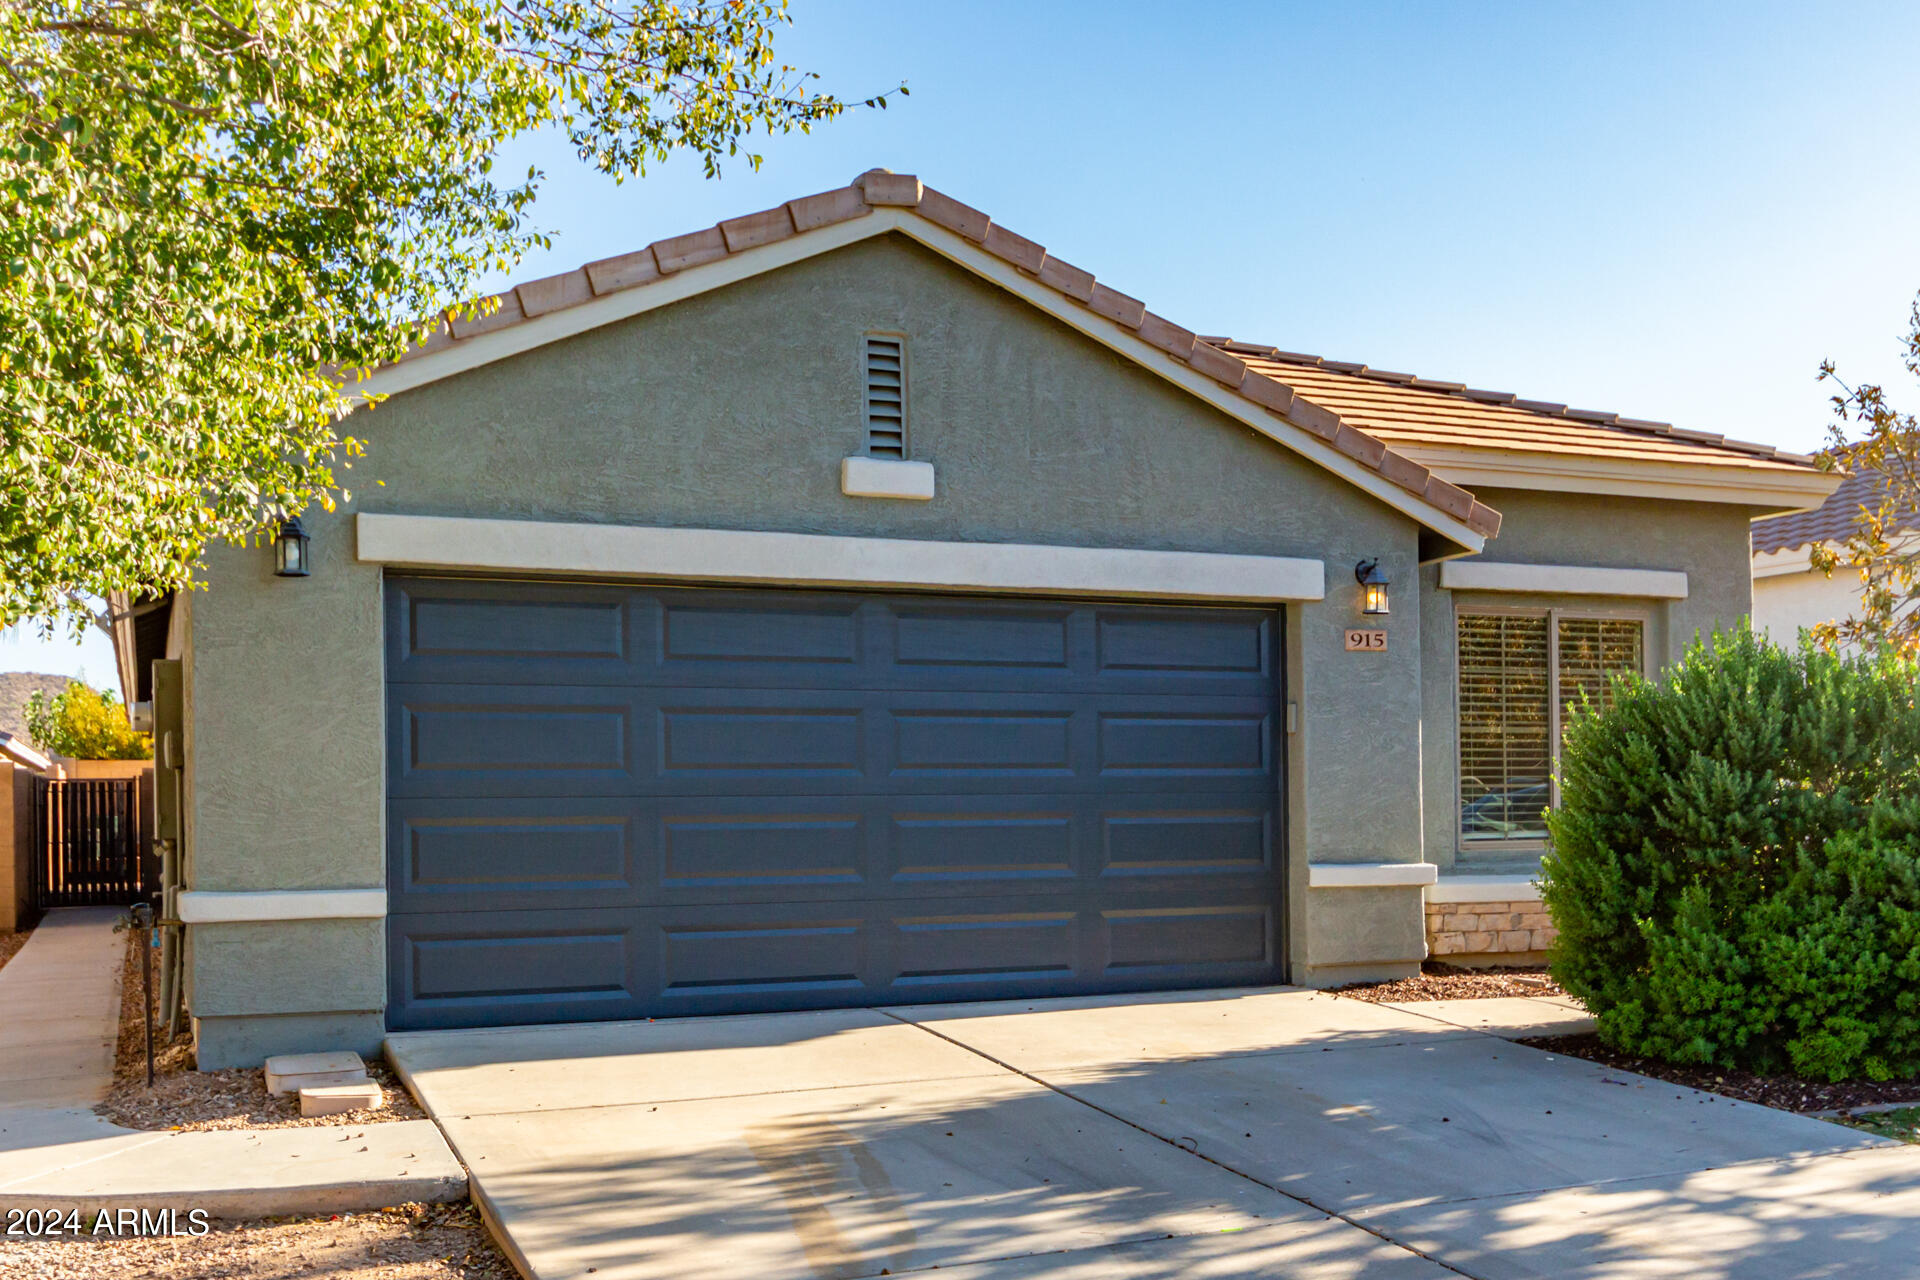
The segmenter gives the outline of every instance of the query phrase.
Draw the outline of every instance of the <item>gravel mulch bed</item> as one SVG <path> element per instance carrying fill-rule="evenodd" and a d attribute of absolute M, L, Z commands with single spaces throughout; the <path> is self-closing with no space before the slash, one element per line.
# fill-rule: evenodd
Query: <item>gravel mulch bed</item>
<path fill-rule="evenodd" d="M 1518 1043 L 1658 1079 L 1685 1087 L 1793 1112 L 1817 1112 L 1896 1102 L 1920 1102 L 1920 1080 L 1884 1082 L 1856 1081 L 1829 1083 L 1789 1077 L 1769 1077 L 1738 1070 L 1676 1065 L 1607 1048 L 1594 1034 L 1527 1038 Z"/>
<path fill-rule="evenodd" d="M 130 931 L 123 975 L 123 999 L 113 1087 L 107 1099 L 94 1110 L 117 1125 L 144 1130 L 257 1129 L 367 1124 L 427 1118 L 406 1090 L 381 1062 L 368 1062 L 369 1076 L 382 1086 L 386 1106 L 375 1110 L 358 1110 L 325 1117 L 301 1118 L 297 1094 L 274 1096 L 267 1094 L 263 1069 L 194 1070 L 190 1036 L 184 1034 L 165 1044 L 165 1026 L 156 1017 L 155 1080 L 151 1090 L 146 1084 L 141 998 L 140 933 Z"/>
<path fill-rule="evenodd" d="M 0 969 L 24 946 L 32 931 L 32 929 L 21 931 L 0 931 Z"/>
<path fill-rule="evenodd" d="M 215 1223 L 205 1236 L 10 1240 L 0 1249 L 1 1269 L 10 1280 L 213 1280 L 239 1276 L 252 1280 L 519 1280 L 514 1267 L 493 1241 L 471 1204 L 406 1206 L 334 1217 L 268 1219 L 244 1224 Z"/>
<path fill-rule="evenodd" d="M 1413 977 L 1393 981 L 1350 985 L 1332 989 L 1333 994 L 1375 1003 L 1509 997 L 1566 996 L 1564 990 L 1548 976 L 1545 968 L 1473 969 L 1435 961 L 1423 963 L 1421 973 Z"/>

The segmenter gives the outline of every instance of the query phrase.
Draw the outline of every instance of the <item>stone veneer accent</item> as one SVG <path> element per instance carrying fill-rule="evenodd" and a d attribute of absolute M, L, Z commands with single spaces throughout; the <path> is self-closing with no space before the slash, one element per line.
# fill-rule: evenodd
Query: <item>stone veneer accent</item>
<path fill-rule="evenodd" d="M 1432 902 L 1425 905 L 1425 926 L 1430 957 L 1458 963 L 1537 963 L 1557 934 L 1542 902 L 1536 899 L 1480 902 Z"/>

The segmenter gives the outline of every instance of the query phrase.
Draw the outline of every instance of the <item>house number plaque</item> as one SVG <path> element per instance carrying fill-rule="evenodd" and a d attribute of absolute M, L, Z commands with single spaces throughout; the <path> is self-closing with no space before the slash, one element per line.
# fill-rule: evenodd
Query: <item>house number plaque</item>
<path fill-rule="evenodd" d="M 1350 652 L 1384 652 L 1387 647 L 1387 632 L 1383 629 L 1346 629 L 1345 634 L 1345 651 Z"/>

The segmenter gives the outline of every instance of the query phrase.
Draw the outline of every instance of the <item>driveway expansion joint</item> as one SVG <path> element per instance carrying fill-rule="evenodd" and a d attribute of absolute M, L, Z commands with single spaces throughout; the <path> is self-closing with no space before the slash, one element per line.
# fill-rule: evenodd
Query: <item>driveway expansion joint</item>
<path fill-rule="evenodd" d="M 1156 1132 L 1071 1091 L 924 1024 L 915 1022 L 883 1009 L 881 1013 L 906 1025 L 914 1027 L 976 1055 L 1034 1084 L 1127 1126 L 1144 1135 L 1260 1187 L 1355 1228 L 1389 1245 L 1470 1280 L 1487 1279 L 1416 1248 L 1342 1212 L 1319 1204 L 1307 1197 L 1274 1185 Z"/>

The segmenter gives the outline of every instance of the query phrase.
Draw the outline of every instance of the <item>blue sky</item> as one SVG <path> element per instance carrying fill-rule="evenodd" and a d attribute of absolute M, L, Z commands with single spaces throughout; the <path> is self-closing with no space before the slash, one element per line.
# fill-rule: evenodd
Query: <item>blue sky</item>
<path fill-rule="evenodd" d="M 1814 380 L 1821 359 L 1920 398 L 1897 364 L 1897 341 L 1920 280 L 1920 153 L 1912 120 L 1912 87 L 1920 56 L 1920 4 L 1415 4 L 871 3 L 866 0 L 795 0 L 785 60 L 822 72 L 825 87 L 852 98 L 907 80 L 913 93 L 886 112 L 861 112 L 805 136 L 763 141 L 760 173 L 736 163 L 710 183 L 695 163 L 674 162 L 620 187 L 582 167 L 558 138 L 527 139 L 503 159 L 550 175 L 536 219 L 556 243 L 513 275 L 538 276 L 835 185 L 874 165 L 917 174 L 1192 329 L 1809 450 L 1823 442 L 1828 389 Z M 0 668 L 112 673 L 110 654 L 0 639 Z"/>

